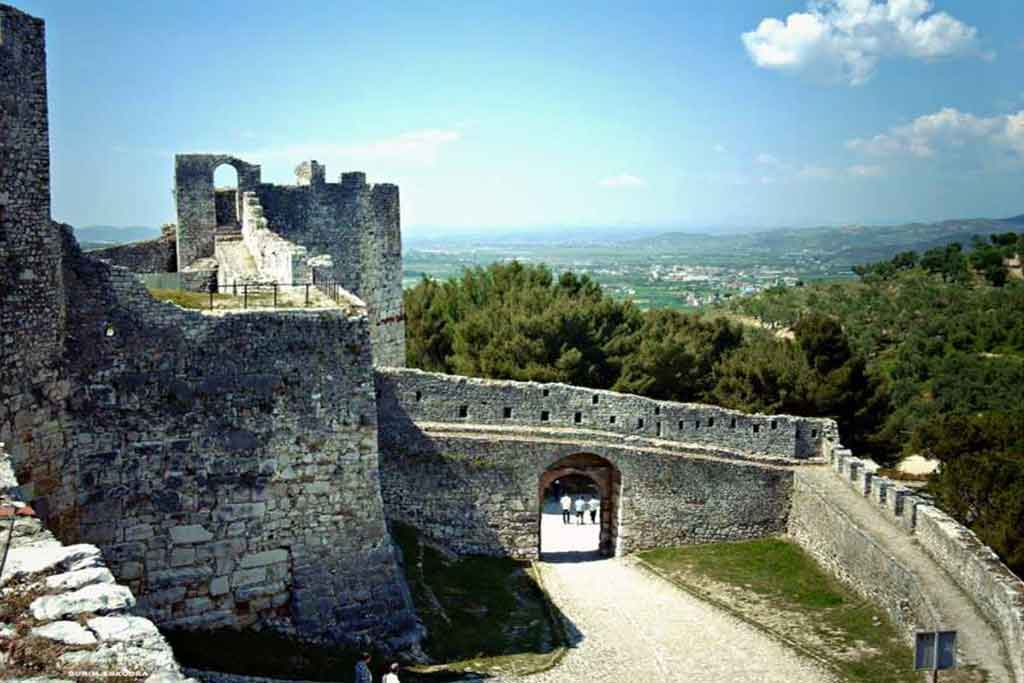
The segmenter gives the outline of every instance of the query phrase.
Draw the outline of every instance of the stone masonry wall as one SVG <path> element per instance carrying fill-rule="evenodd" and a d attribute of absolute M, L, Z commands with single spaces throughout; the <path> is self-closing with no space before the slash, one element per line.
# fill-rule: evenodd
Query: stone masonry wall
<path fill-rule="evenodd" d="M 178 683 L 185 680 L 170 648 L 153 623 L 130 612 L 136 601 L 130 590 L 116 583 L 96 546 L 84 544 L 66 546 L 54 538 L 23 500 L 4 447 L 0 442 L 0 548 L 8 544 L 8 533 L 12 536 L 0 583 L 4 601 L 0 604 L 0 670 L 6 678 L 30 677 L 39 680 L 87 677 L 144 680 L 148 683 Z M 7 647 L 12 639 L 21 647 Z"/>
<path fill-rule="evenodd" d="M 881 520 L 906 533 L 908 542 L 919 544 L 964 592 L 999 634 L 1008 654 L 1015 682 L 1024 683 L 1024 582 L 967 528 L 931 504 L 929 500 L 894 480 L 876 475 L 874 462 L 853 457 L 849 450 L 839 445 L 829 455 L 829 465 L 837 477 L 876 506 Z M 930 625 L 936 623 L 935 616 L 920 597 L 906 598 L 920 593 L 920 589 L 914 589 L 905 569 L 879 555 L 876 546 L 863 530 L 854 535 L 843 521 L 839 529 L 827 519 L 841 514 L 834 501 L 824 500 L 798 473 L 794 493 L 794 509 L 791 515 L 791 533 L 818 558 L 830 556 L 837 561 L 826 562 L 862 593 L 878 597 L 888 609 L 902 600 L 905 607 L 901 623 L 911 626 L 915 619 Z M 864 573 L 863 568 L 871 556 L 878 556 L 877 571 Z M 817 499 L 807 506 L 808 494 Z"/>
<path fill-rule="evenodd" d="M 367 185 L 364 172 L 343 173 L 339 183 L 324 182 L 323 167 L 318 166 L 318 173 L 308 178 L 300 165 L 300 184 L 295 186 L 260 184 L 256 191 L 270 230 L 293 243 L 306 247 L 310 255 L 330 255 L 332 267 L 317 270 L 317 281 L 333 280 L 366 302 L 376 365 L 405 366 L 405 353 L 398 187 L 389 184 Z"/>
<path fill-rule="evenodd" d="M 177 271 L 177 257 L 174 225 L 164 225 L 161 237 L 154 239 L 92 250 L 88 252 L 91 257 L 104 260 L 116 265 L 124 267 L 135 273 L 161 273 Z"/>
<path fill-rule="evenodd" d="M 81 539 L 101 546 L 115 575 L 138 594 L 140 610 L 162 626 L 188 628 L 266 624 L 313 640 L 354 645 L 370 637 L 395 647 L 417 634 L 411 604 L 385 524 L 378 480 L 375 400 L 366 314 L 348 317 L 341 311 L 244 312 L 206 315 L 152 300 L 134 275 L 73 252 L 66 259 L 74 335 L 68 346 L 68 363 L 76 388 L 69 401 L 70 497 L 54 505 Z"/>
<path fill-rule="evenodd" d="M 796 542 L 838 578 L 887 612 L 894 622 L 904 627 L 903 632 L 910 633 L 916 628 L 926 629 L 938 622 L 934 608 L 914 574 L 872 540 L 869 533 L 862 529 L 831 500 L 827 493 L 819 490 L 811 479 L 803 477 L 798 470 L 794 475 L 792 506 L 789 517 L 788 532 Z"/>
<path fill-rule="evenodd" d="M 767 463 L 712 457 L 695 448 L 659 448 L 652 440 L 600 439 L 585 431 L 532 430 L 525 428 L 490 428 L 474 425 L 417 423 L 394 391 L 395 370 L 384 370 L 377 373 L 380 418 L 381 482 L 388 519 L 409 523 L 437 542 L 459 553 L 536 558 L 539 550 L 540 480 L 546 470 L 563 458 L 583 453 L 601 457 L 616 469 L 620 490 L 614 492 L 618 510 L 612 510 L 619 536 L 612 541 L 617 555 L 644 549 L 690 543 L 753 538 L 781 532 L 786 527 L 792 471 Z"/>
<path fill-rule="evenodd" d="M 6 442 L 26 490 L 44 494 L 55 489 L 64 465 L 62 458 L 64 440 L 60 419 L 68 384 L 62 374 L 60 362 L 65 330 L 64 292 L 61 269 L 60 228 L 50 220 L 49 156 L 44 22 L 0 3 L 0 441 Z"/>
<path fill-rule="evenodd" d="M 437 422 L 518 427 L 567 428 L 707 446 L 735 453 L 797 460 L 819 457 L 836 439 L 835 423 L 831 420 L 780 415 L 752 415 L 708 405 L 665 402 L 627 394 L 556 384 L 486 380 L 424 372 L 412 369 L 383 368 L 378 370 L 378 384 L 382 397 L 397 402 L 402 412 L 416 422 Z"/>

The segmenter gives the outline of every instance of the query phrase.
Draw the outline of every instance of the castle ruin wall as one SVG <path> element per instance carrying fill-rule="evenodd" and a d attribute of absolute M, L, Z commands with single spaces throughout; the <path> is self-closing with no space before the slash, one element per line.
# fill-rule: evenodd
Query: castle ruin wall
<path fill-rule="evenodd" d="M 73 339 L 69 340 L 68 363 L 76 387 L 69 401 L 68 448 L 73 460 L 65 475 L 63 499 L 52 501 L 53 514 L 62 518 L 66 536 L 99 545 L 115 575 L 139 596 L 139 608 L 162 627 L 181 628 L 268 626 L 311 640 L 357 647 L 371 637 L 396 649 L 418 637 L 412 605 L 384 519 L 378 476 L 375 399 L 368 326 L 364 311 L 353 315 L 337 310 L 203 314 L 153 300 L 133 273 L 73 253 L 67 260 Z"/>
<path fill-rule="evenodd" d="M 402 368 L 379 368 L 377 375 L 381 401 L 393 403 L 413 421 L 517 427 L 572 429 L 709 447 L 727 453 L 796 461 L 823 458 L 837 438 L 835 422 L 830 419 L 748 414 L 711 405 L 660 401 L 634 395 L 560 384 L 477 379 Z"/>
<path fill-rule="evenodd" d="M 90 257 L 105 260 L 114 265 L 122 266 L 135 273 L 143 274 L 156 273 L 172 273 L 177 271 L 176 230 L 175 225 L 164 225 L 163 234 L 158 238 L 91 250 L 88 253 Z"/>
<path fill-rule="evenodd" d="M 796 441 L 781 439 L 768 448 L 747 450 L 783 452 L 789 457 L 755 456 L 732 452 L 726 447 L 678 442 L 576 428 L 573 407 L 601 406 L 593 416 L 603 425 L 610 414 L 636 420 L 638 415 L 653 416 L 656 406 L 666 418 L 686 414 L 692 419 L 734 414 L 711 407 L 674 404 L 569 386 L 480 380 L 389 368 L 376 370 L 380 433 L 381 482 L 388 519 L 408 523 L 436 542 L 463 554 L 507 555 L 528 559 L 537 559 L 542 475 L 562 459 L 581 454 L 595 455 L 614 466 L 619 488 L 614 492 L 615 554 L 690 543 L 749 539 L 780 533 L 786 528 L 792 472 L 780 463 L 798 463 L 791 455 Z M 564 417 L 540 420 L 541 405 L 553 412 L 559 407 Z M 832 423 L 822 420 L 812 422 L 826 431 Z"/>
<path fill-rule="evenodd" d="M 6 442 L 24 486 L 44 492 L 55 489 L 63 466 L 64 435 L 61 424 L 62 404 L 69 388 L 60 364 L 66 328 L 59 227 L 51 222 L 46 66 L 44 22 L 0 3 L 0 441 Z"/>

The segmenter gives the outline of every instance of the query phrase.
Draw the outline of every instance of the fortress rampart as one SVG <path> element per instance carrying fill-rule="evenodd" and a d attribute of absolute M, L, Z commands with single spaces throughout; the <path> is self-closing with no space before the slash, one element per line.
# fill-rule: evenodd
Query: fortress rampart
<path fill-rule="evenodd" d="M 277 185 L 261 182 L 261 167 L 227 155 L 185 154 L 175 156 L 175 177 L 178 220 L 177 247 L 179 271 L 215 256 L 218 230 L 241 230 L 248 248 L 256 248 L 254 279 L 266 281 L 278 277 L 304 278 L 336 282 L 366 302 L 376 365 L 402 366 L 405 362 L 399 195 L 397 186 L 386 184 L 368 185 L 362 172 L 342 173 L 338 183 L 325 182 L 326 169 L 315 161 L 305 162 L 296 169 L 297 185 Z M 238 174 L 238 191 L 216 192 L 212 182 L 215 169 L 225 163 L 234 167 Z M 314 268 L 294 268 L 294 250 L 301 249 L 303 258 L 329 257 L 326 265 Z M 287 267 L 280 266 L 271 251 L 281 251 Z M 281 242 L 275 247 L 268 246 L 273 235 Z"/>
<path fill-rule="evenodd" d="M 667 402 L 632 395 L 560 384 L 485 380 L 405 369 L 385 368 L 378 371 L 378 389 L 383 405 L 393 405 L 411 420 L 421 422 L 585 430 L 615 435 L 616 439 L 636 437 L 718 449 L 723 456 L 739 455 L 795 461 L 826 457 L 838 437 L 834 420 L 779 415 L 753 415 L 709 405 Z"/>
<path fill-rule="evenodd" d="M 709 406 L 655 401 L 635 396 L 562 385 L 473 379 L 405 369 L 377 369 L 377 389 L 380 414 L 381 479 L 388 518 L 407 522 L 456 552 L 537 558 L 542 479 L 549 471 L 572 471 L 581 466 L 572 459 L 581 455 L 605 464 L 613 473 L 608 491 L 602 491 L 603 507 L 609 511 L 607 553 L 623 554 L 654 547 L 767 536 L 785 530 L 792 473 L 786 466 L 819 459 L 811 448 L 826 449 L 836 435 L 832 420 L 750 415 Z"/>
<path fill-rule="evenodd" d="M 50 496 L 50 513 L 68 538 L 94 542 L 102 548 L 115 575 L 137 593 L 142 611 L 163 626 L 189 628 L 270 624 L 310 639 L 353 644 L 367 637 L 390 639 L 393 646 L 416 634 L 412 607 L 385 524 L 377 476 L 376 413 L 368 323 L 364 312 L 341 310 L 205 314 L 154 301 L 132 273 L 73 253 L 66 260 L 71 326 L 76 332 L 68 347 L 68 368 L 75 387 L 68 403 L 67 438 L 73 461 L 62 483 L 62 496 Z"/>

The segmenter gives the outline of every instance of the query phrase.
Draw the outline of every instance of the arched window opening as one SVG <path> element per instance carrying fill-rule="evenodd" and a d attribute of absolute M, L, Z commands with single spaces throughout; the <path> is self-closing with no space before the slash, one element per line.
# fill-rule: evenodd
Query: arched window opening
<path fill-rule="evenodd" d="M 239 207 L 240 197 L 238 187 L 238 172 L 235 167 L 228 163 L 223 163 L 216 167 L 214 172 L 215 203 L 218 232 L 236 232 L 240 227 L 240 214 Z"/>

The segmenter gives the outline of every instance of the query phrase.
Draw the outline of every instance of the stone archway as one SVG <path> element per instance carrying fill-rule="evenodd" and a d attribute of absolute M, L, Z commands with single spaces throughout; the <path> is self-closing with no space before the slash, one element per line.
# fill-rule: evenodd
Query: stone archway
<path fill-rule="evenodd" d="M 612 557 L 619 554 L 619 513 L 621 482 L 621 475 L 618 468 L 612 463 L 604 458 L 590 453 L 579 453 L 562 458 L 551 464 L 541 473 L 538 483 L 538 503 L 540 510 L 538 525 L 538 556 L 540 556 L 543 513 L 546 494 L 555 481 L 574 476 L 584 477 L 594 484 L 599 492 L 600 504 L 600 529 L 598 547 L 598 554 L 603 557 Z"/>

